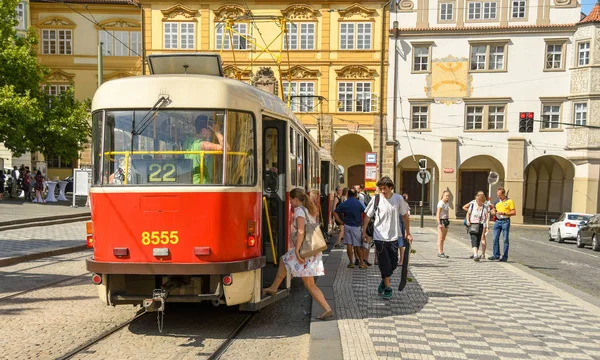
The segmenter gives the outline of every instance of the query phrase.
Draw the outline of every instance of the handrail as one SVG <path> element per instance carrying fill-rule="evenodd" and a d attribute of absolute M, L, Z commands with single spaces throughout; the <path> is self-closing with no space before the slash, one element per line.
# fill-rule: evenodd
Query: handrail
<path fill-rule="evenodd" d="M 274 243 L 272 230 L 268 208 L 267 197 L 263 197 L 263 203 L 265 211 L 268 228 L 270 239 L 271 248 L 274 262 L 275 265 L 277 265 L 277 257 L 276 250 Z"/>
<path fill-rule="evenodd" d="M 202 178 L 204 163 L 204 155 L 219 155 L 223 154 L 223 150 L 214 150 L 210 151 L 108 151 L 104 152 L 104 156 L 111 155 L 200 155 L 200 162 L 199 173 Z M 125 162 L 124 177 L 123 182 L 126 186 L 127 182 L 129 163 L 129 156 L 125 156 Z M 227 151 L 225 155 L 248 156 L 248 152 L 235 152 Z"/>

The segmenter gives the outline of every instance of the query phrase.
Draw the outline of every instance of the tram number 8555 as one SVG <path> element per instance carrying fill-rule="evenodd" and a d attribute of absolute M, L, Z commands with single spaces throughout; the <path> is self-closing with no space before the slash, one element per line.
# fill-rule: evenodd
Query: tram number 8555
<path fill-rule="evenodd" d="M 162 244 L 164 245 L 171 244 L 175 245 L 179 242 L 178 231 L 154 231 L 150 232 L 146 231 L 141 233 L 142 237 L 141 241 L 143 245 L 151 245 L 149 244 L 155 245 Z"/>

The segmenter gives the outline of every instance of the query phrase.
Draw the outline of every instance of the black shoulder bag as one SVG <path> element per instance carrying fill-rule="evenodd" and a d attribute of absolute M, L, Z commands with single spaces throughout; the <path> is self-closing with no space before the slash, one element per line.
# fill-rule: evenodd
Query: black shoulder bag
<path fill-rule="evenodd" d="M 374 222 L 378 212 L 378 207 L 380 198 L 380 194 L 379 194 L 375 196 L 374 210 L 374 214 L 372 218 L 370 220 L 367 226 L 366 233 L 369 237 L 373 238 L 374 228 Z"/>

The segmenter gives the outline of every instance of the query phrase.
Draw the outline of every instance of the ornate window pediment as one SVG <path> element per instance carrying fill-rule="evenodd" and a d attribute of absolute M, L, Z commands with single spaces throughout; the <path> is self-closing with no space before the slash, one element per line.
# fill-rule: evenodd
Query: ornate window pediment
<path fill-rule="evenodd" d="M 376 14 L 376 10 L 367 8 L 360 4 L 354 2 L 354 4 L 344 9 L 338 11 L 342 19 L 347 18 L 355 17 L 359 17 L 367 19 L 372 19 L 375 14 Z"/>
<path fill-rule="evenodd" d="M 103 80 L 104 82 L 116 79 L 128 77 L 133 76 L 133 74 L 129 72 L 117 71 L 103 76 Z"/>
<path fill-rule="evenodd" d="M 73 79 L 75 76 L 75 74 L 71 74 L 63 71 L 61 70 L 53 70 L 48 76 L 45 80 L 46 83 L 59 84 L 71 84 L 74 82 Z"/>
<path fill-rule="evenodd" d="M 252 72 L 249 70 L 241 71 L 243 70 L 233 65 L 227 65 L 223 67 L 223 72 L 225 77 L 233 79 L 237 79 L 237 74 L 241 72 L 241 78 L 244 79 L 250 79 L 252 76 Z"/>
<path fill-rule="evenodd" d="M 319 11 L 313 9 L 310 5 L 304 4 L 297 4 L 295 5 L 291 5 L 281 11 L 283 16 L 290 20 L 316 20 L 319 13 Z"/>
<path fill-rule="evenodd" d="M 247 16 L 251 14 L 250 10 L 249 10 L 239 5 L 231 4 L 223 5 L 214 11 L 215 17 L 215 21 L 223 21 L 227 19 L 235 19 L 243 16 Z"/>
<path fill-rule="evenodd" d="M 370 69 L 365 66 L 359 65 L 348 65 L 336 71 L 338 79 L 373 79 L 375 71 Z"/>
<path fill-rule="evenodd" d="M 284 79 L 288 78 L 288 74 L 290 77 L 290 79 L 314 79 L 318 77 L 318 70 L 312 70 L 300 65 L 296 65 L 287 70 L 282 69 L 281 72 L 282 76 Z"/>
<path fill-rule="evenodd" d="M 72 21 L 66 18 L 57 16 L 46 18 L 45 19 L 39 22 L 37 26 L 39 27 L 50 28 L 54 27 L 59 28 L 75 28 L 76 24 Z"/>
<path fill-rule="evenodd" d="M 97 26 L 96 24 L 96 29 L 117 30 L 140 30 L 141 26 L 140 22 L 134 20 L 126 19 L 111 19 L 100 22 Z"/>
<path fill-rule="evenodd" d="M 198 10 L 191 9 L 181 4 L 177 4 L 165 10 L 161 10 L 163 17 L 162 21 L 182 20 L 191 21 L 189 20 L 197 21 L 196 16 L 198 14 Z"/>

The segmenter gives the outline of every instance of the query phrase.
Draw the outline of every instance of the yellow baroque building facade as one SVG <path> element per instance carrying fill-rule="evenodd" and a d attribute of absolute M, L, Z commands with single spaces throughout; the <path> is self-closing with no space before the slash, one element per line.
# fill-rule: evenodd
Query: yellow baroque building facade
<path fill-rule="evenodd" d="M 57 92 L 74 83 L 77 99 L 92 98 L 98 82 L 98 44 L 102 41 L 104 48 L 103 81 L 121 77 L 148 73 L 147 65 L 142 65 L 142 59 L 151 54 L 211 52 L 221 53 L 225 75 L 239 79 L 276 94 L 286 100 L 317 141 L 333 154 L 338 163 L 344 167 L 346 183 L 351 185 L 364 183 L 365 152 L 380 152 L 380 131 L 385 115 L 386 74 L 388 53 L 385 47 L 389 25 L 389 9 L 378 1 L 346 2 L 279 3 L 274 1 L 214 2 L 183 2 L 146 1 L 139 3 L 127 0 L 72 0 L 65 3 L 53 3 L 31 0 L 31 20 L 40 37 L 38 53 L 41 62 L 53 70 L 48 82 L 48 90 Z M 81 160 L 84 165 L 90 162 L 89 153 L 84 153 Z"/>
<path fill-rule="evenodd" d="M 122 0 L 67 0 L 63 2 L 52 2 L 32 0 L 29 2 L 30 26 L 34 28 L 38 36 L 38 44 L 36 50 L 40 63 L 50 68 L 50 74 L 45 83 L 44 88 L 49 94 L 59 94 L 70 86 L 74 86 L 76 98 L 80 100 L 91 99 L 98 86 L 98 44 L 103 42 L 103 80 L 107 81 L 116 78 L 141 74 L 142 58 L 141 44 L 142 32 L 140 7 L 130 1 Z M 45 162 L 48 179 L 62 178 L 72 175 L 72 168 L 78 166 L 85 167 L 91 165 L 91 154 L 84 150 L 77 164 L 71 159 L 49 158 L 45 160 L 41 154 L 33 155 L 32 167 Z"/>

